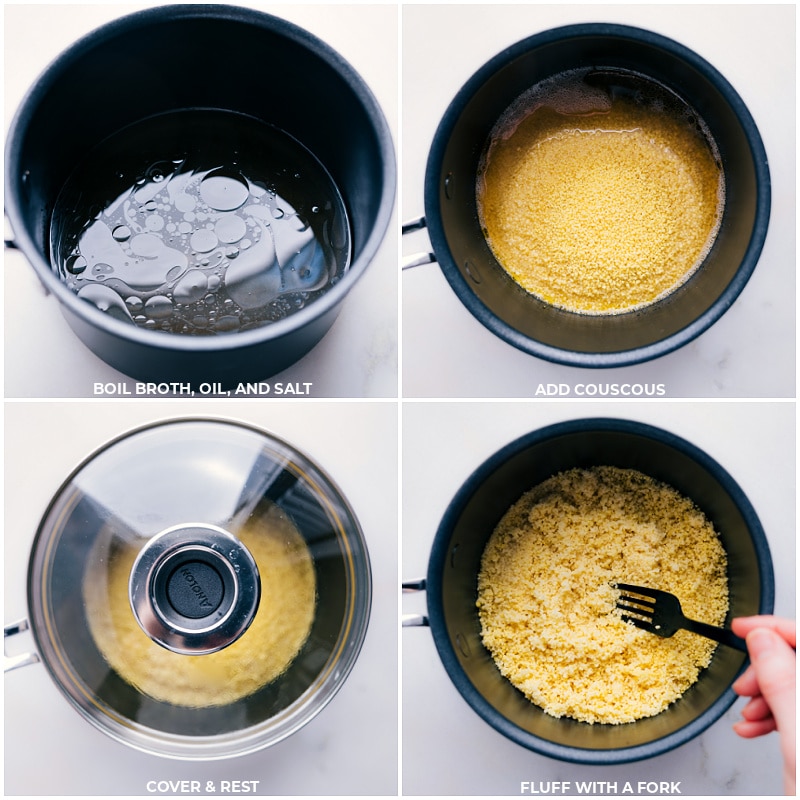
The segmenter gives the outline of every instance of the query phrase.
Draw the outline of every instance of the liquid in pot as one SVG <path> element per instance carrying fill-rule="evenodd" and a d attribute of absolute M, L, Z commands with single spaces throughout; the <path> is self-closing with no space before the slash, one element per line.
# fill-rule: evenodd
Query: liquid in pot
<path fill-rule="evenodd" d="M 700 267 L 715 241 L 724 208 L 725 188 L 720 156 L 707 126 L 681 98 L 654 81 L 629 71 L 600 69 L 570 71 L 542 81 L 517 100 L 496 124 L 484 154 L 476 188 L 481 222 L 490 249 L 501 266 L 524 290 L 557 307 L 583 314 L 616 314 L 648 306 L 672 293 Z"/>
<path fill-rule="evenodd" d="M 351 247 L 347 214 L 343 199 L 326 169 L 305 147 L 283 131 L 245 115 L 215 110 L 169 112 L 134 124 L 104 140 L 76 168 L 59 195 L 51 222 L 51 255 L 55 271 L 74 293 L 112 316 L 145 329 L 192 335 L 216 335 L 262 327 L 304 308 L 335 285 L 349 267 Z"/>

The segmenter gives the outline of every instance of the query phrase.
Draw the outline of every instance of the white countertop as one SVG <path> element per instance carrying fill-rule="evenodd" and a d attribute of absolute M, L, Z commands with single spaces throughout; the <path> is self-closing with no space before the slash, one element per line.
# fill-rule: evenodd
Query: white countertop
<path fill-rule="evenodd" d="M 408 5 L 403 11 L 402 94 L 402 221 L 423 215 L 424 167 L 436 128 L 452 98 L 473 73 L 505 47 L 548 28 L 580 22 L 609 22 L 643 27 L 672 38 L 696 51 L 725 75 L 747 104 L 762 134 L 771 170 L 772 208 L 770 227 L 760 261 L 742 294 L 717 323 L 687 346 L 655 361 L 626 368 L 590 370 L 561 366 L 527 355 L 501 340 L 475 319 L 457 297 L 435 263 L 404 270 L 402 285 L 403 394 L 408 397 L 533 397 L 540 384 L 617 383 L 665 384 L 667 397 L 793 397 L 795 393 L 795 5 L 685 5 L 638 4 L 624 5 L 499 5 L 485 3 L 473 5 Z M 430 250 L 426 231 L 406 236 L 401 249 L 406 257 Z"/>
<path fill-rule="evenodd" d="M 397 791 L 398 704 L 397 447 L 397 410 L 392 403 L 313 403 L 115 402 L 88 401 L 64 403 L 6 403 L 5 542 L 5 623 L 26 617 L 26 569 L 31 543 L 47 504 L 73 469 L 102 444 L 132 428 L 161 419 L 198 415 L 242 420 L 278 435 L 315 461 L 332 478 L 351 505 L 363 529 L 370 556 L 373 578 L 372 614 L 364 645 L 350 675 L 327 707 L 299 731 L 274 746 L 249 756 L 208 763 L 180 762 L 142 754 L 114 741 L 82 719 L 57 689 L 41 663 L 19 669 L 5 675 L 5 795 L 148 795 L 147 782 L 183 779 L 219 784 L 223 780 L 259 781 L 257 794 L 295 795 L 395 795 Z M 9 653 L 28 652 L 33 642 L 28 633 L 7 642 Z"/>
<path fill-rule="evenodd" d="M 774 563 L 776 588 L 776 614 L 795 617 L 795 403 L 545 403 L 419 403 L 407 403 L 403 412 L 402 570 L 405 581 L 425 576 L 434 535 L 449 502 L 474 469 L 505 444 L 530 431 L 555 422 L 574 418 L 610 416 L 637 420 L 666 429 L 700 447 L 727 470 L 749 498 L 765 530 Z M 576 781 L 616 781 L 621 795 L 625 781 L 679 781 L 682 795 L 782 795 L 781 765 L 776 733 L 757 740 L 742 740 L 731 730 L 745 701 L 741 700 L 699 737 L 665 755 L 627 765 L 600 767 L 567 764 L 533 753 L 509 740 L 485 723 L 464 701 L 440 662 L 429 628 L 405 628 L 402 637 L 403 792 L 407 795 L 519 795 L 522 781 L 571 781 L 573 795 Z M 403 612 L 425 614 L 425 592 L 403 595 Z"/>
<path fill-rule="evenodd" d="M 272 383 L 312 383 L 311 397 L 392 397 L 397 395 L 398 350 L 397 335 L 398 258 L 397 215 L 396 207 L 386 236 L 373 261 L 345 299 L 339 316 L 322 341 L 303 359 L 270 379 Z M 134 381 L 105 364 L 82 344 L 63 319 L 56 298 L 46 295 L 21 251 L 4 252 L 5 332 L 14 345 L 5 349 L 5 397 L 91 397 L 94 383 L 125 383 L 133 388 Z M 389 5 L 341 5 L 315 6 L 238 2 L 289 20 L 317 35 L 340 53 L 360 73 L 382 107 L 397 147 L 398 111 L 397 66 L 398 28 L 396 7 Z M 26 91 L 50 62 L 78 38 L 110 20 L 155 4 L 103 4 L 92 5 L 4 4 L 5 56 L 4 90 L 5 132 Z"/>

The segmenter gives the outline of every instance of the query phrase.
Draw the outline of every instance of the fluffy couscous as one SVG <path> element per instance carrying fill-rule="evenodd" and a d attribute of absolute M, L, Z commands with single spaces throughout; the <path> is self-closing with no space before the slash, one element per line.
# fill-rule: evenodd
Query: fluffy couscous
<path fill-rule="evenodd" d="M 562 472 L 528 491 L 503 517 L 486 545 L 478 578 L 478 607 L 483 641 L 502 674 L 532 702 L 554 717 L 565 716 L 589 723 L 625 723 L 658 714 L 683 695 L 710 661 L 717 643 L 683 630 L 663 639 L 624 622 L 615 607 L 619 591 L 612 587 L 618 581 L 663 589 L 677 594 L 687 615 L 715 625 L 723 624 L 728 609 L 727 556 L 711 523 L 693 503 L 672 488 L 634 470 L 611 467 L 596 467 Z"/>

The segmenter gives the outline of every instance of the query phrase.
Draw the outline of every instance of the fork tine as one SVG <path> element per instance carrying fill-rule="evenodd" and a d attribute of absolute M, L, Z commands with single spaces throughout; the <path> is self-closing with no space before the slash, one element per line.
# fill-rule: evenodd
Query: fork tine
<path fill-rule="evenodd" d="M 617 609 L 634 613 L 649 619 L 653 616 L 654 609 L 645 609 L 619 602 L 615 605 Z"/>
<path fill-rule="evenodd" d="M 646 597 L 656 597 L 655 591 L 644 587 L 622 583 L 615 583 L 614 587 L 624 591 L 631 592 L 642 595 Z"/>
<path fill-rule="evenodd" d="M 621 615 L 621 619 L 625 622 L 633 625 L 644 630 L 652 632 L 653 628 L 652 623 L 644 620 L 632 617 L 625 615 Z"/>
<path fill-rule="evenodd" d="M 649 610 L 653 610 L 656 606 L 656 601 L 648 599 L 633 597 L 626 595 L 622 595 L 618 598 L 618 602 L 622 602 L 633 603 L 643 607 Z"/>

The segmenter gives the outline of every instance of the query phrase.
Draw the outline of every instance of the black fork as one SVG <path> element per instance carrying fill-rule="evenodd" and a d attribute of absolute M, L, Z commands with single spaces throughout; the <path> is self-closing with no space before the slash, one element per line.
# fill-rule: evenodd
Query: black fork
<path fill-rule="evenodd" d="M 690 619 L 683 614 L 679 599 L 674 595 L 665 591 L 616 582 L 615 588 L 640 596 L 636 597 L 622 593 L 615 606 L 625 613 L 620 616 L 624 621 L 664 638 L 672 637 L 678 629 L 685 629 L 747 653 L 745 641 L 730 630 Z"/>

